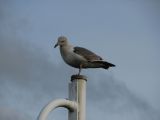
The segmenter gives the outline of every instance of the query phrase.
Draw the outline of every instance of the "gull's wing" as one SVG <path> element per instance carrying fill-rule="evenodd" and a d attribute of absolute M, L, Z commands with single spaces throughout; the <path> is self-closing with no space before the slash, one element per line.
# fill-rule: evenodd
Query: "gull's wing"
<path fill-rule="evenodd" d="M 84 57 L 86 60 L 91 61 L 95 61 L 102 60 L 102 58 L 89 50 L 85 48 L 79 47 L 74 47 L 74 52 L 79 55 Z"/>

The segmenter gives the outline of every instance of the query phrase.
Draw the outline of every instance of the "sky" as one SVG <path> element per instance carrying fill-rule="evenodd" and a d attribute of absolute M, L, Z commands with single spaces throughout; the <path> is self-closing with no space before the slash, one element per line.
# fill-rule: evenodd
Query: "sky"
<path fill-rule="evenodd" d="M 1 0 L 0 3 L 0 85 L 0 120 L 35 120 L 44 106 L 50 101 L 59 98 L 68 98 L 68 85 L 71 75 L 76 74 L 78 70 L 67 65 L 63 61 L 58 50 L 53 47 L 59 36 L 63 35 L 68 38 L 70 43 L 76 46 L 86 47 L 99 55 L 104 59 L 116 65 L 116 67 L 108 70 L 98 69 L 92 69 L 82 70 L 82 74 L 88 77 L 87 86 L 87 120 L 91 119 L 95 120 L 99 118 L 113 120 L 159 120 L 160 118 L 160 62 L 160 55 L 158 51 L 160 51 L 160 13 L 160 0 L 95 0 L 82 1 L 48 0 Z M 60 108 L 51 113 L 48 120 L 61 120 L 67 118 L 67 110 Z"/>

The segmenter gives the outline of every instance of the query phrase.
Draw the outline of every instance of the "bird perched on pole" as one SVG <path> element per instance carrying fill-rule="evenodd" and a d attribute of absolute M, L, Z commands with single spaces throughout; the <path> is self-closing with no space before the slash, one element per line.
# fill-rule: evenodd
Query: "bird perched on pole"
<path fill-rule="evenodd" d="M 59 39 L 58 40 L 54 47 L 55 49 L 58 45 L 59 46 L 60 52 L 63 59 L 67 64 L 75 68 L 78 68 L 79 70 L 78 75 L 80 75 L 81 71 L 81 69 L 90 68 L 101 68 L 108 69 L 110 67 L 115 67 L 115 65 L 106 61 L 105 61 L 99 56 L 87 49 L 82 47 L 75 47 L 70 44 L 69 44 L 68 40 L 65 36 L 61 36 L 57 38 Z"/>

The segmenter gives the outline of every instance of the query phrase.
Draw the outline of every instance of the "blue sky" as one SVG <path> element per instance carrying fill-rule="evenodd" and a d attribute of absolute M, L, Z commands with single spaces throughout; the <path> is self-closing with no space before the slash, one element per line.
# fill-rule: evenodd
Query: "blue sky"
<path fill-rule="evenodd" d="M 116 68 L 113 68 L 108 71 L 99 69 L 93 70 L 83 70 L 82 73 L 88 76 L 87 111 L 87 119 L 96 119 L 100 116 L 105 119 L 122 120 L 145 120 L 143 119 L 155 120 L 159 120 L 160 106 L 159 102 L 160 100 L 159 88 L 160 82 L 160 62 L 159 47 L 160 43 L 159 39 L 160 27 L 160 17 L 159 13 L 160 3 L 158 0 L 144 0 L 136 1 L 128 0 L 116 1 L 118 0 L 83 1 L 45 0 L 47 1 L 39 0 L 28 1 L 22 0 L 2 0 L 0 3 L 0 25 L 1 23 L 0 34 L 1 37 L 0 42 L 0 84 L 0 96 L 2 99 L 0 102 L 0 116 L 2 116 L 2 120 L 9 120 L 14 117 L 14 118 L 23 120 L 30 119 L 35 119 L 44 105 L 50 100 L 58 98 L 65 98 L 67 95 L 67 85 L 71 75 L 76 73 L 78 71 L 66 65 L 59 54 L 59 50 L 53 48 L 58 36 L 62 35 L 66 36 L 73 45 L 85 47 L 95 52 L 108 61 L 116 64 Z M 50 118 L 65 119 L 66 111 L 60 110 L 53 114 Z M 17 115 L 18 111 L 23 111 L 21 116 Z M 59 117 L 62 111 L 64 116 Z M 7 116 L 8 112 L 12 115 Z M 93 105 L 97 106 L 94 109 Z"/>

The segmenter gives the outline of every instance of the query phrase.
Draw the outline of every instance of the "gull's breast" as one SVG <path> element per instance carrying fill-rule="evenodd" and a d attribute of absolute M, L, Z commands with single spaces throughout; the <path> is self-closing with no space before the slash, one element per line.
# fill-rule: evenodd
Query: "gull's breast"
<path fill-rule="evenodd" d="M 73 52 L 73 48 L 62 47 L 64 48 L 60 48 L 61 55 L 64 61 L 71 66 L 77 68 L 79 68 L 80 64 L 86 63 L 88 61 L 84 58 L 82 57 L 84 56 L 81 56 Z"/>

